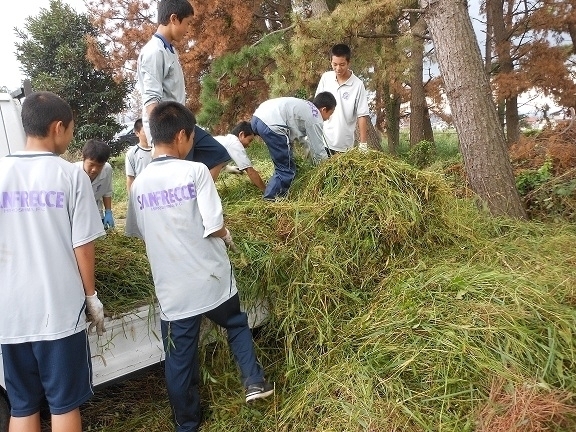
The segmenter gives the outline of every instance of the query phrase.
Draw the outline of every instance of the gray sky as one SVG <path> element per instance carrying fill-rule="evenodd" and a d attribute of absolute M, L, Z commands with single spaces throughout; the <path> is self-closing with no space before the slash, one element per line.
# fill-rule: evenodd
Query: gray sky
<path fill-rule="evenodd" d="M 14 44 L 18 41 L 14 31 L 15 27 L 23 30 L 26 19 L 31 16 L 37 16 L 42 8 L 47 9 L 49 6 L 49 0 L 24 0 L 17 3 L 17 6 L 9 9 L 4 8 L 4 12 L 0 15 L 0 39 L 2 42 L 0 45 L 0 56 L 2 67 L 0 70 L 0 87 L 5 86 L 10 90 L 14 90 L 21 86 L 23 76 L 20 70 L 20 64 L 16 59 L 15 51 L 16 49 Z M 77 12 L 86 12 L 84 0 L 64 0 L 64 2 L 70 4 Z"/>

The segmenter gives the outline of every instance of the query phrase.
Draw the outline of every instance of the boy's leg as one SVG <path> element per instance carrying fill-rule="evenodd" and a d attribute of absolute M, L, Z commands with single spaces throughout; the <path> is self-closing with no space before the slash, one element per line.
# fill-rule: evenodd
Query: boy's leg
<path fill-rule="evenodd" d="M 177 426 L 177 432 L 190 432 L 197 431 L 201 422 L 201 412 L 199 388 L 200 375 L 199 369 L 198 345 L 201 316 L 174 321 L 161 321 L 161 328 L 165 354 L 165 378 L 170 402 L 173 410 L 175 422 Z"/>
<path fill-rule="evenodd" d="M 261 383 L 265 381 L 262 368 L 257 361 L 251 331 L 249 327 L 246 313 L 240 311 L 240 303 L 238 293 L 231 298 L 216 308 L 204 314 L 209 319 L 227 330 L 228 343 L 240 370 L 244 387 L 257 383 Z"/>
<path fill-rule="evenodd" d="M 51 428 L 52 432 L 82 432 L 82 425 L 80 412 L 79 407 L 73 410 L 64 414 L 56 415 L 51 415 Z"/>
<path fill-rule="evenodd" d="M 267 185 L 263 197 L 266 199 L 273 199 L 286 194 L 296 174 L 296 166 L 293 156 L 288 137 L 274 132 L 264 123 L 256 117 L 253 117 L 251 123 L 253 129 L 262 139 L 265 143 L 268 149 L 274 165 L 274 172 Z"/>
<path fill-rule="evenodd" d="M 40 414 L 39 412 L 32 415 L 24 417 L 11 417 L 8 432 L 40 432 L 41 430 Z"/>
<path fill-rule="evenodd" d="M 78 414 L 73 413 L 67 416 L 93 395 L 91 361 L 89 346 L 85 330 L 60 339 L 2 346 L 7 391 L 12 407 L 12 416 L 20 418 L 11 422 L 10 431 L 13 423 L 17 429 L 21 424 L 32 424 L 36 422 L 35 417 L 38 413 L 38 425 L 40 407 L 45 396 L 52 416 L 62 416 L 64 427 L 60 431 L 81 432 L 81 425 Z"/>
<path fill-rule="evenodd" d="M 186 155 L 185 159 L 205 164 L 208 168 L 214 181 L 216 181 L 221 170 L 231 159 L 225 147 L 221 144 L 211 135 L 203 129 L 196 125 L 195 130 L 193 146 L 190 152 Z"/>

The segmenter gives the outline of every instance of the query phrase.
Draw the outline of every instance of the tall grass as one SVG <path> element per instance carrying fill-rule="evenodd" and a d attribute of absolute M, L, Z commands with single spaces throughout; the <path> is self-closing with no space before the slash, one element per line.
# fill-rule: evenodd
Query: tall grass
<path fill-rule="evenodd" d="M 222 335 L 202 350 L 202 396 L 205 413 L 202 431 L 465 431 L 500 432 L 502 424 L 523 425 L 525 432 L 575 430 L 576 340 L 572 335 L 576 326 L 576 228 L 567 224 L 547 224 L 491 218 L 480 212 L 467 200 L 457 199 L 440 173 L 419 171 L 382 153 L 353 151 L 329 160 L 315 168 L 298 158 L 299 173 L 287 199 L 271 203 L 262 201 L 259 191 L 243 176 L 223 175 L 217 185 L 224 205 L 225 217 L 240 251 L 231 257 L 244 303 L 266 300 L 270 309 L 269 322 L 257 333 L 256 349 L 269 379 L 276 383 L 275 398 L 246 406 L 238 374 Z M 143 389 L 164 385 L 160 374 L 153 383 L 138 381 L 122 386 L 126 407 L 119 409 L 117 399 L 100 397 L 82 410 L 87 423 L 102 431 L 146 430 L 161 431 L 173 429 L 164 392 L 145 397 L 137 404 Z M 250 150 L 257 169 L 266 174 L 273 170 L 264 148 L 256 143 Z M 515 406 L 511 399 L 522 400 L 528 388 L 539 402 L 527 411 L 503 410 Z M 99 421 L 103 405 L 119 415 Z M 541 421 L 543 410 L 562 405 L 559 409 Z"/>

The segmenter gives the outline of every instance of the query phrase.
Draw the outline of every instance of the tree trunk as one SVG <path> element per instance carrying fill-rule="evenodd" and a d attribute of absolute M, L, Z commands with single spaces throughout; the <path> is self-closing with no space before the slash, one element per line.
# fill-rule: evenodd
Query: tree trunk
<path fill-rule="evenodd" d="M 383 92 L 385 96 L 386 128 L 386 132 L 388 144 L 388 152 L 393 155 L 398 155 L 400 144 L 400 112 L 401 104 L 399 96 L 391 93 L 392 92 L 390 84 L 385 84 Z"/>
<path fill-rule="evenodd" d="M 491 88 L 484 70 L 481 56 L 465 1 L 461 0 L 420 0 L 421 7 L 425 9 L 425 18 L 434 43 L 437 58 L 444 82 L 460 144 L 461 151 L 469 183 L 472 189 L 493 215 L 526 219 L 526 214 L 515 185 L 515 180 L 508 156 L 503 132 L 499 125 L 495 104 L 491 97 Z"/>
<path fill-rule="evenodd" d="M 426 104 L 425 108 L 424 125 L 424 139 L 429 142 L 431 143 L 435 143 L 433 131 L 431 123 L 430 115 L 428 106 Z"/>
<path fill-rule="evenodd" d="M 368 148 L 379 151 L 383 151 L 382 142 L 382 137 L 380 133 L 374 126 L 370 118 L 368 118 L 367 127 L 367 140 Z M 358 141 L 359 133 L 359 128 L 357 123 L 356 125 L 355 135 L 356 137 L 356 141 Z"/>
<path fill-rule="evenodd" d="M 420 35 L 424 34 L 426 30 L 426 23 L 423 18 L 419 18 L 415 12 L 410 12 L 410 21 L 411 31 L 413 38 L 411 53 L 410 106 L 410 147 L 414 146 L 425 139 L 425 118 L 427 105 L 426 103 L 423 77 L 424 42 Z"/>
<path fill-rule="evenodd" d="M 519 140 L 520 136 L 520 118 L 518 108 L 518 96 L 514 96 L 506 99 L 506 135 L 508 146 L 510 146 Z"/>
<path fill-rule="evenodd" d="M 511 21 L 508 26 L 504 17 L 504 0 L 489 0 L 487 3 L 487 8 L 490 12 L 491 21 L 494 38 L 495 49 L 498 57 L 499 68 L 498 73 L 505 74 L 512 74 L 514 71 L 514 66 L 511 54 L 512 45 L 510 39 L 508 27 L 511 26 Z M 504 99 L 505 109 L 505 117 L 506 137 L 508 145 L 510 145 L 519 139 L 519 116 L 517 102 L 517 95 L 513 93 Z M 508 10 L 508 19 L 510 22 L 513 11 Z M 508 2 L 509 8 L 511 8 L 513 2 Z"/>

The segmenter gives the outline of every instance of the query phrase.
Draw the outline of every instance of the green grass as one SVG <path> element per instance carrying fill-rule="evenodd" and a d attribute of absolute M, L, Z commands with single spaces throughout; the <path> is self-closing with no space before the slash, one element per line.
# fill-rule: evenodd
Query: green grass
<path fill-rule="evenodd" d="M 492 218 L 476 209 L 471 201 L 455 198 L 454 191 L 441 172 L 421 171 L 382 153 L 353 151 L 314 167 L 297 157 L 299 172 L 287 199 L 266 203 L 245 176 L 222 175 L 217 184 L 224 205 L 225 217 L 240 252 L 230 254 L 244 303 L 265 299 L 270 306 L 271 317 L 256 339 L 257 354 L 269 378 L 277 384 L 275 398 L 246 406 L 238 374 L 223 336 L 201 350 L 203 404 L 206 416 L 201 431 L 432 431 L 461 432 L 478 430 L 478 422 L 490 423 L 482 431 L 495 431 L 495 421 L 527 425 L 525 431 L 569 432 L 575 429 L 576 359 L 576 271 L 576 228 L 571 224 L 528 222 Z M 126 383 L 109 396 L 102 392 L 83 409 L 85 427 L 101 431 L 163 431 L 173 429 L 161 372 Z M 264 179 L 273 171 L 265 146 L 255 142 L 249 153 Z M 558 407 L 537 430 L 530 419 L 553 405 Z M 516 401 L 510 407 L 497 401 L 494 389 L 503 383 L 504 393 Z M 536 404 L 519 407 L 521 396 L 530 390 Z"/>

